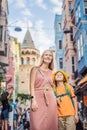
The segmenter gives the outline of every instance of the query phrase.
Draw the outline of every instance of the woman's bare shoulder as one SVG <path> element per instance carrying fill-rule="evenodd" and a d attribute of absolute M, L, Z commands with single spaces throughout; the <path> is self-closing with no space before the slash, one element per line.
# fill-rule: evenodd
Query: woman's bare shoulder
<path fill-rule="evenodd" d="M 33 68 L 32 66 L 31 73 L 36 73 L 36 71 L 40 68 L 36 66 L 34 66 Z"/>

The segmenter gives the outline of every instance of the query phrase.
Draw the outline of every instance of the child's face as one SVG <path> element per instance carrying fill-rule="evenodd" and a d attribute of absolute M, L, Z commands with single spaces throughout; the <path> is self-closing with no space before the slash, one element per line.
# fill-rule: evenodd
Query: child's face
<path fill-rule="evenodd" d="M 55 80 L 58 81 L 63 81 L 64 79 L 64 77 L 62 73 L 60 72 L 58 72 L 55 77 Z"/>

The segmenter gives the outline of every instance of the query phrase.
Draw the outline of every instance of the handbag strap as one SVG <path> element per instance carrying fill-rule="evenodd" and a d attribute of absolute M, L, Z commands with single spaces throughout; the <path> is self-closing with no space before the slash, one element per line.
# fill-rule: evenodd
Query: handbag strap
<path fill-rule="evenodd" d="M 50 82 L 45 76 L 42 71 L 41 72 L 39 68 L 39 71 L 42 76 L 47 82 L 48 83 L 51 85 L 52 88 L 52 84 Z"/>

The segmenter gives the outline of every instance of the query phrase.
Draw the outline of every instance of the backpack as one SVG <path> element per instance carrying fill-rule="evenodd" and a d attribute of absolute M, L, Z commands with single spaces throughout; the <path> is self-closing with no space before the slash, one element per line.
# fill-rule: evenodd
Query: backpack
<path fill-rule="evenodd" d="M 70 98 L 73 105 L 74 107 L 74 101 L 73 103 L 72 97 L 69 90 L 67 83 L 65 86 L 66 93 L 60 95 L 56 95 L 56 88 L 54 89 L 54 93 L 57 99 L 58 97 L 60 100 L 61 103 L 62 101 L 61 97 L 68 95 Z"/>

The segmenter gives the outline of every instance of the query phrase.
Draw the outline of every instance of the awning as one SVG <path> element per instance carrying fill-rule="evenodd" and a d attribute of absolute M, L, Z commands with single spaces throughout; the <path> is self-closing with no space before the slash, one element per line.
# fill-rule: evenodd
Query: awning
<path fill-rule="evenodd" d="M 79 86 L 87 82 L 87 76 L 86 76 L 81 80 L 79 81 L 78 86 Z"/>

